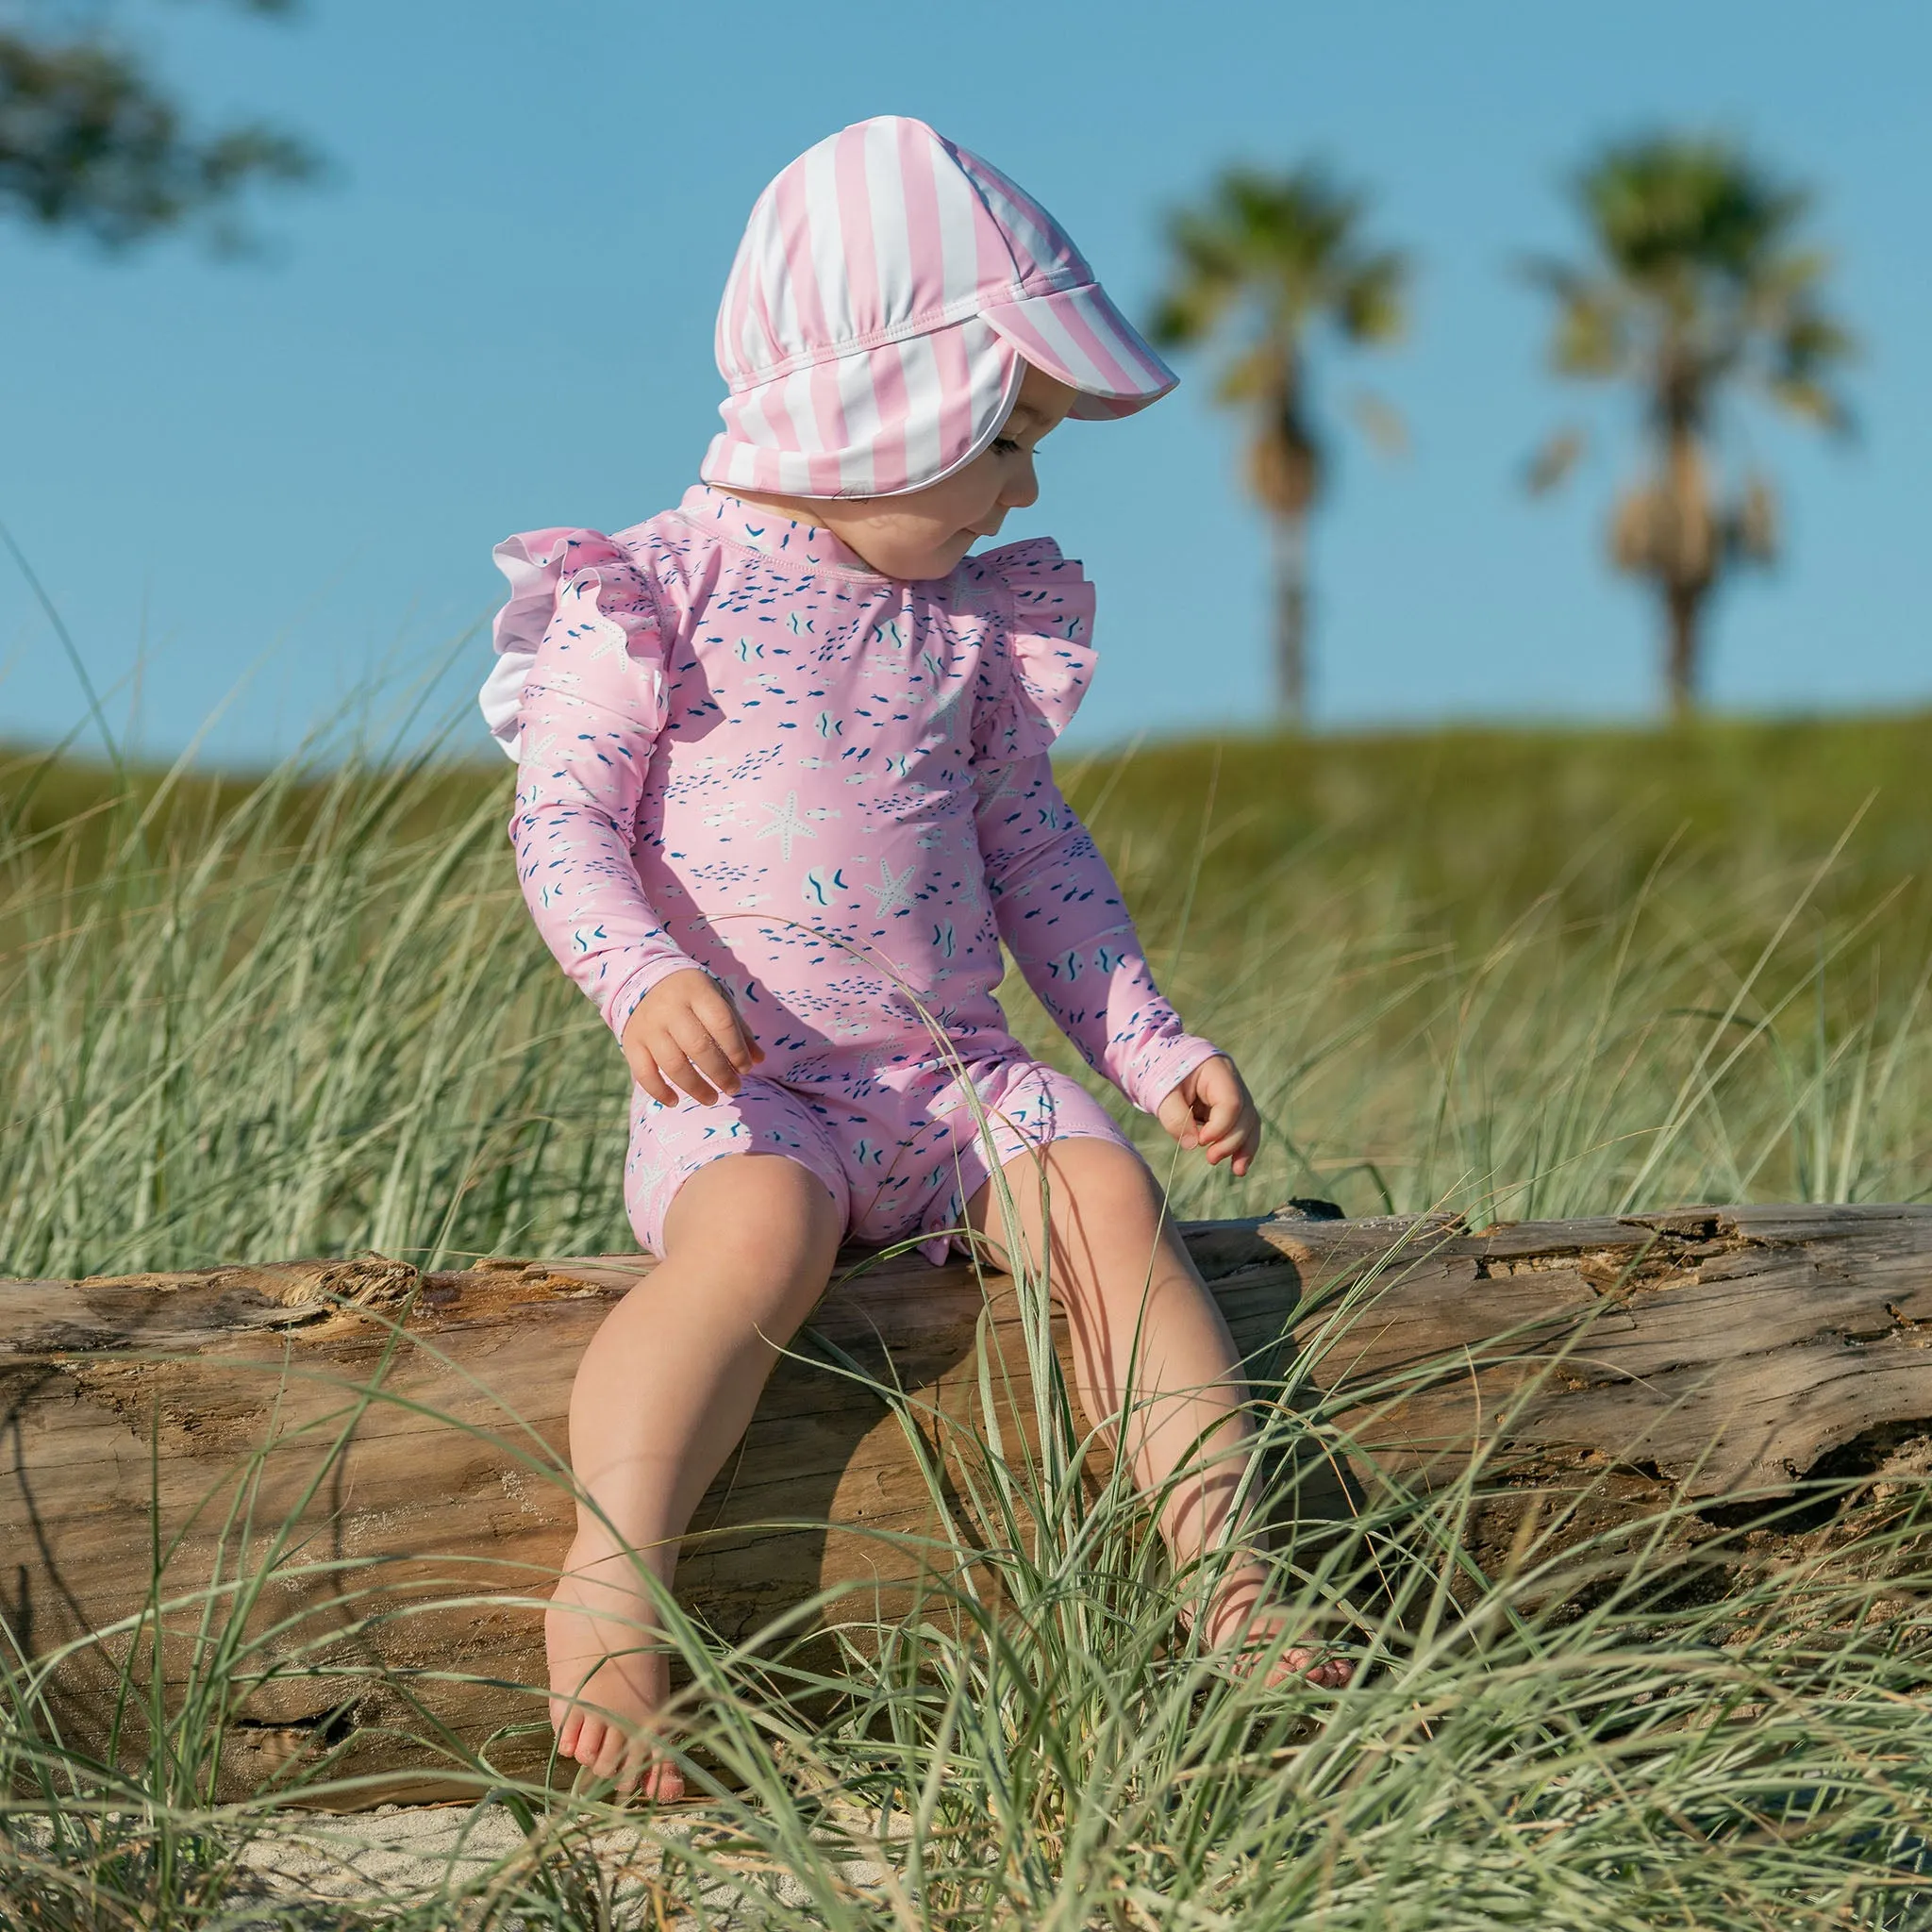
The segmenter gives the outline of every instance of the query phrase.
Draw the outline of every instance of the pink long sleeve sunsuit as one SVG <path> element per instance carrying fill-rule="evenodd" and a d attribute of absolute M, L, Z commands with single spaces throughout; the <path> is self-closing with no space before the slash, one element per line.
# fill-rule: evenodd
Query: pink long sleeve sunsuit
<path fill-rule="evenodd" d="M 1216 1047 L 1187 1033 L 1155 985 L 1111 872 L 1057 787 L 1047 755 L 1091 679 L 1092 588 L 1049 540 L 1015 543 L 965 560 L 944 580 L 908 583 L 878 575 L 831 534 L 698 485 L 672 510 L 614 535 L 551 529 L 510 540 L 497 554 L 513 586 L 498 641 L 541 633 L 517 709 L 522 730 L 513 839 L 523 890 L 544 941 L 618 1036 L 645 992 L 669 974 L 697 965 L 724 985 L 766 1057 L 734 1096 L 668 1108 L 635 1090 L 625 1198 L 639 1241 L 660 1254 L 665 1211 L 682 1181 L 709 1159 L 740 1151 L 783 1153 L 819 1176 L 861 1241 L 911 1240 L 939 1262 L 969 1198 L 999 1161 L 1067 1135 L 1123 1139 L 1105 1109 L 1074 1080 L 1027 1058 L 995 1000 L 1002 939 L 1045 1006 L 1089 1063 L 1148 1112 Z"/>

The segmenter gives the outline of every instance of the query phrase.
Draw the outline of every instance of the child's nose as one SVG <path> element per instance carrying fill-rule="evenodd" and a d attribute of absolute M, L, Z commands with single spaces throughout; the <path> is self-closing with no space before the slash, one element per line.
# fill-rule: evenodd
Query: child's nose
<path fill-rule="evenodd" d="M 1029 454 L 1023 461 L 1012 468 L 1002 490 L 1000 500 L 1003 507 L 1012 508 L 1026 508 L 1038 501 L 1039 493 L 1036 471 L 1032 458 Z"/>

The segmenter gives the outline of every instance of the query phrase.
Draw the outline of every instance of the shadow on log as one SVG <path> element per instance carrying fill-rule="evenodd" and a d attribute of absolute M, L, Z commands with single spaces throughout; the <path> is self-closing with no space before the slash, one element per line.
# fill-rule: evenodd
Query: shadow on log
<path fill-rule="evenodd" d="M 591 1332 L 652 1264 L 638 1256 L 511 1262 L 428 1274 L 388 1259 L 251 1265 L 89 1280 L 0 1282 L 0 1612 L 25 1656 L 75 1646 L 49 1680 L 50 1707 L 74 1740 L 94 1744 L 161 1552 L 164 1680 L 176 1706 L 215 1671 L 256 1684 L 224 1745 L 224 1783 L 251 1789 L 282 1761 L 346 1739 L 343 1773 L 370 1776 L 365 1801 L 433 1794 L 418 1738 L 436 1735 L 524 1775 L 542 1760 L 541 1600 L 569 1538 L 573 1504 L 563 1457 L 569 1383 Z M 1614 1471 L 1647 1491 L 1702 1500 L 1793 1493 L 1824 1458 L 1932 1416 L 1932 1208 L 1767 1207 L 1501 1226 L 1472 1236 L 1447 1221 L 1268 1219 L 1184 1229 L 1265 1398 L 1280 1400 L 1295 1359 L 1352 1443 L 1353 1481 L 1428 1486 L 1491 1453 L 1500 1481 L 1589 1484 Z M 902 1419 L 833 1365 L 841 1355 L 908 1391 L 927 1433 L 980 1424 L 974 1334 L 985 1320 L 1013 1384 L 1007 1425 L 1024 1429 L 1032 1401 L 1012 1285 L 973 1269 L 846 1254 L 842 1274 L 778 1369 L 743 1440 L 698 1507 L 679 1571 L 678 1598 L 725 1640 L 742 1639 L 825 1586 L 852 1589 L 854 1615 L 905 1602 L 922 1540 L 938 1527 Z M 309 1677 L 288 1665 L 322 1645 L 330 1669 Z M 1305 1509 L 1348 1507 L 1337 1482 Z M 225 1628 L 257 1647 L 212 1655 Z M 200 1636 L 198 1593 L 219 1607 Z"/>

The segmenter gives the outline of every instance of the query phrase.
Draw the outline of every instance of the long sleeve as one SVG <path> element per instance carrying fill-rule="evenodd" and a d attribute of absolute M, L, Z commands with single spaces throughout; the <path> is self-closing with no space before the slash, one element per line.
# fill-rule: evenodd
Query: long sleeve
<path fill-rule="evenodd" d="M 1000 937 L 1043 1006 L 1090 1065 L 1113 1082 L 1138 1108 L 1152 1113 L 1187 1073 L 1220 1051 L 1211 1041 L 1186 1032 L 1175 1010 L 1158 990 L 1112 871 L 1057 786 L 1047 751 L 1077 709 L 1097 661 L 1091 641 L 1094 593 L 1076 562 L 1064 558 L 1051 541 L 1038 538 L 974 559 L 1002 618 L 997 647 L 985 656 L 974 708 L 975 829 Z"/>
<path fill-rule="evenodd" d="M 1114 1083 L 1139 1109 L 1151 1113 L 1189 1072 L 1220 1051 L 1211 1041 L 1187 1033 L 1174 1008 L 1158 991 L 1115 879 L 1090 834 L 1061 793 L 1042 750 L 982 771 L 977 816 L 980 847 L 1000 936 L 1038 998 L 1090 1066 Z"/>
<path fill-rule="evenodd" d="M 609 540 L 577 531 L 546 560 L 558 578 L 555 606 L 522 686 L 518 715 L 521 727 L 516 808 L 509 827 L 522 891 L 547 946 L 618 1037 L 644 993 L 668 974 L 696 964 L 674 941 L 640 882 L 633 853 L 636 815 L 653 746 L 664 721 L 664 670 L 654 599 L 635 563 Z"/>

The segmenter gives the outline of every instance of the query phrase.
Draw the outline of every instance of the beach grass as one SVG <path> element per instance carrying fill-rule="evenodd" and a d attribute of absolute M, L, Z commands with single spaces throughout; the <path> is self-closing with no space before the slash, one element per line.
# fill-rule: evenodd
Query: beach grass
<path fill-rule="evenodd" d="M 1421 1496 L 1388 1482 L 1343 1530 L 1282 1549 L 1282 1593 L 1309 1620 L 1352 1616 L 1362 1677 L 1341 1695 L 1220 1674 L 1174 1634 L 1181 1594 L 1133 1497 L 1068 1483 L 1087 1429 L 1041 1378 L 1037 1450 L 969 1433 L 930 1472 L 943 1576 L 999 1574 L 1006 1613 L 957 1580 L 922 1614 L 870 1629 L 853 1605 L 839 1656 L 672 1627 L 699 1697 L 688 1742 L 701 1804 L 646 1818 L 469 1763 L 468 1855 L 366 1871 L 373 1822 L 323 1823 L 328 1758 L 240 1801 L 217 1793 L 212 1765 L 247 1666 L 246 1608 L 304 1557 L 262 1525 L 219 1587 L 157 1576 L 154 1603 L 112 1640 L 139 1753 L 131 1762 L 63 1739 L 39 1658 L 0 1657 L 0 1924 L 36 1927 L 700 1924 L 790 1927 L 1765 1927 L 1932 1925 L 1924 1443 L 1809 1502 L 1832 1525 L 1824 1542 L 1681 1500 L 1585 1542 L 1533 1524 L 1498 1574 L 1477 1564 L 1468 1529 L 1484 1466 Z M 1914 1200 L 1932 1191 L 1932 717 L 1809 724 L 1718 723 L 1679 732 L 1455 732 L 1360 740 L 1234 739 L 1067 761 L 1062 777 L 1122 874 L 1160 974 L 1190 1021 L 1241 1058 L 1271 1128 L 1268 1153 L 1244 1183 L 1175 1164 L 1136 1125 L 1184 1215 L 1238 1215 L 1313 1193 L 1362 1213 L 1455 1207 L 1477 1221 L 1757 1199 Z M 626 1081 L 611 1042 L 537 942 L 509 872 L 508 773 L 322 747 L 269 774 L 225 781 L 14 755 L 0 769 L 0 1274 L 62 1275 L 373 1249 L 420 1261 L 629 1248 L 619 1195 Z M 186 1616 L 205 1629 L 207 1667 L 173 1705 L 157 1702 L 152 1628 Z M 1350 1454 L 1341 1418 L 1316 1411 L 1266 1424 Z M 1024 1037 L 1072 1066 L 1030 998 L 1008 988 Z M 944 1507 L 965 1481 L 986 1499 L 970 1528 Z"/>
<path fill-rule="evenodd" d="M 1448 1206 L 1521 1217 L 1757 1198 L 1918 1199 L 1925 1192 L 1932 1086 L 1932 717 L 1793 724 L 1718 723 L 1688 732 L 1459 733 L 1336 741 L 1254 738 L 1069 761 L 1063 780 L 1119 870 L 1158 972 L 1191 1024 L 1237 1054 L 1273 1133 L 1245 1182 L 1183 1162 L 1174 1193 L 1183 1214 L 1233 1215 L 1314 1193 L 1359 1213 Z M 619 1185 L 627 1085 L 619 1055 L 540 945 L 515 888 L 506 836 L 509 770 L 331 756 L 237 781 L 15 757 L 0 762 L 0 1263 L 17 1274 L 74 1274 L 237 1257 L 375 1250 L 434 1264 L 465 1255 L 585 1253 L 629 1246 Z M 1014 974 L 1004 992 L 1021 1034 L 1045 1057 L 1077 1066 Z M 1152 1155 L 1159 1130 L 1128 1122 Z"/>

